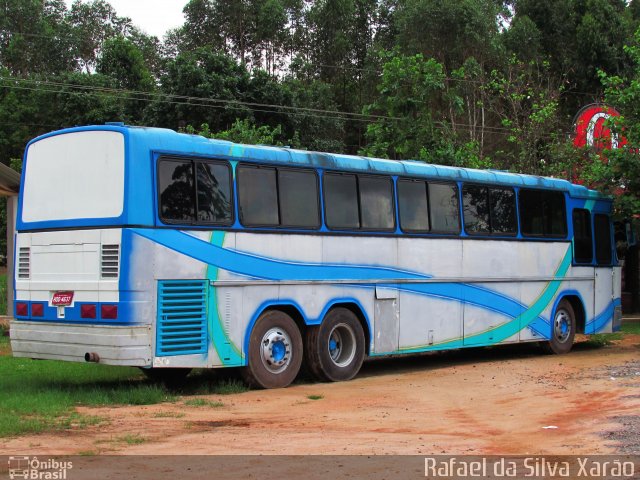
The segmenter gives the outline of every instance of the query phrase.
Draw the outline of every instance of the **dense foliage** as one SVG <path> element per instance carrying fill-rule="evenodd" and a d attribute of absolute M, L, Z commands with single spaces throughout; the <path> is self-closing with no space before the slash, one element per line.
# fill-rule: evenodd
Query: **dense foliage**
<path fill-rule="evenodd" d="M 578 167 L 583 181 L 618 195 L 618 212 L 628 218 L 638 213 L 638 147 L 640 143 L 640 32 L 640 0 L 231 0 L 191 0 L 185 3 L 185 23 L 160 39 L 146 35 L 103 0 L 75 1 L 69 9 L 62 0 L 4 0 L 4 12 L 0 19 L 0 161 L 7 163 L 20 156 L 29 138 L 60 127 L 117 121 L 201 132 L 205 135 L 247 142 L 270 143 L 308 149 L 421 160 L 436 163 L 561 176 L 574 175 Z M 624 114 L 617 127 L 630 141 L 625 149 L 611 153 L 604 164 L 587 151 L 576 151 L 569 140 L 573 116 L 582 105 L 606 101 Z"/>

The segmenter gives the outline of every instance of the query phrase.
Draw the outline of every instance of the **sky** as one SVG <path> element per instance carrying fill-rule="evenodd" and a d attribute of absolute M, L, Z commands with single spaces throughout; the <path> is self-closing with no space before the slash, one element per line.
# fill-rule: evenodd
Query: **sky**
<path fill-rule="evenodd" d="M 188 0 L 107 0 L 114 8 L 119 16 L 131 18 L 134 25 L 146 33 L 152 35 L 162 38 L 166 31 L 179 26 L 183 24 L 184 19 L 182 9 Z M 73 0 L 65 0 L 68 8 L 72 5 Z M 83 0 L 83 3 L 87 3 L 87 0 Z"/>

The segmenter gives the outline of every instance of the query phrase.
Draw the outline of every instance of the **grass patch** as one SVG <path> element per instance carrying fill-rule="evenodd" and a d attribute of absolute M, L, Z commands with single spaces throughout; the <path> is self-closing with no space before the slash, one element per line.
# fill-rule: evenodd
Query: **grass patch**
<path fill-rule="evenodd" d="M 10 355 L 11 351 L 10 344 L 10 338 L 7 336 L 5 336 L 5 331 L 4 327 L 0 326 L 0 356 L 5 356 Z"/>
<path fill-rule="evenodd" d="M 240 380 L 236 379 L 228 379 L 220 382 L 215 386 L 212 393 L 222 395 L 228 395 L 242 393 L 249 391 L 249 387 L 245 383 Z"/>
<path fill-rule="evenodd" d="M 219 408 L 224 406 L 224 403 L 217 401 L 211 401 L 201 398 L 190 399 L 185 401 L 184 403 L 186 406 L 201 407 L 206 407 Z"/>
<path fill-rule="evenodd" d="M 640 321 L 628 322 L 623 322 L 621 330 L 624 333 L 636 334 L 640 334 Z"/>
<path fill-rule="evenodd" d="M 249 388 L 241 379 L 234 376 L 235 371 L 225 371 L 230 369 L 203 369 L 195 372 L 190 375 L 180 389 L 180 392 L 186 395 L 227 395 L 243 393 L 249 391 Z"/>
<path fill-rule="evenodd" d="M 590 335 L 588 338 L 583 344 L 590 347 L 599 348 L 610 345 L 624 338 L 625 334 L 640 334 L 640 322 L 624 322 L 624 320 L 620 331 L 615 333 Z"/>
<path fill-rule="evenodd" d="M 73 411 L 76 406 L 143 405 L 177 400 L 165 387 L 146 382 L 138 369 L 79 363 L 50 361 L 39 361 L 5 356 L 0 358 L 0 437 L 69 428 L 83 428 L 103 422 L 99 417 L 82 416 Z"/>
<path fill-rule="evenodd" d="M 146 438 L 138 434 L 128 434 L 120 437 L 115 438 L 119 442 L 125 443 L 129 445 L 138 445 L 146 442 L 147 440 Z"/>
<path fill-rule="evenodd" d="M 309 395 L 306 397 L 310 400 L 320 400 L 324 398 L 324 395 Z"/>
<path fill-rule="evenodd" d="M 174 412 L 169 411 L 165 412 L 157 412 L 152 416 L 155 418 L 182 418 L 187 414 L 180 412 Z"/>

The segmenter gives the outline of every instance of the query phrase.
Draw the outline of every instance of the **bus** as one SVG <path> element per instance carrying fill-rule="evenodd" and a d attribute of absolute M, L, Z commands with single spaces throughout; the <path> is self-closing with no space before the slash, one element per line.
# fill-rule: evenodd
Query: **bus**
<path fill-rule="evenodd" d="M 365 358 L 536 341 L 552 354 L 569 353 L 575 335 L 617 331 L 621 326 L 620 273 L 614 245 L 611 198 L 567 181 L 491 170 L 470 169 L 234 143 L 161 129 L 110 124 L 64 129 L 35 138 L 26 146 L 16 228 L 15 297 L 11 342 L 14 356 L 139 367 L 153 378 L 181 378 L 194 368 L 241 367 L 250 384 L 264 388 L 286 387 L 297 377 L 302 365 L 319 381 L 347 381 L 357 374 Z"/>

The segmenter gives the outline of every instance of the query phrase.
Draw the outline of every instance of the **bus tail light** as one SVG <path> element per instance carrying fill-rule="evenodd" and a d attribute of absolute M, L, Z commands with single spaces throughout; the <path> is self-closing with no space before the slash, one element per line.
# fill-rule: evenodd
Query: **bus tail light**
<path fill-rule="evenodd" d="M 118 315 L 118 309 L 117 305 L 102 305 L 101 308 L 101 318 L 104 319 L 117 319 Z"/>
<path fill-rule="evenodd" d="M 19 316 L 28 316 L 28 305 L 27 303 L 19 302 L 20 303 L 16 303 L 15 313 Z"/>
<path fill-rule="evenodd" d="M 85 305 L 81 305 L 81 318 L 94 319 L 96 318 L 96 305 L 94 304 L 83 304 Z"/>
<path fill-rule="evenodd" d="M 43 317 L 44 315 L 44 304 L 40 303 L 33 303 L 31 307 L 31 313 L 33 317 Z"/>

